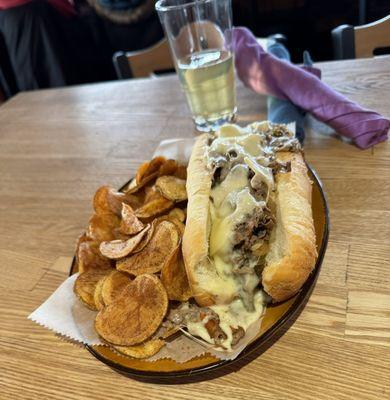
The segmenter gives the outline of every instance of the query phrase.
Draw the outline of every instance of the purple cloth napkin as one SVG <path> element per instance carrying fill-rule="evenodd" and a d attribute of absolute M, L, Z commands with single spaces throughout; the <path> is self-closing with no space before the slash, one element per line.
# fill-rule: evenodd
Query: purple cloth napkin
<path fill-rule="evenodd" d="M 233 29 L 232 44 L 235 55 L 235 64 L 238 75 L 245 85 L 259 93 L 271 95 L 287 100 L 310 113 L 319 120 L 329 125 L 340 135 L 350 138 L 359 148 L 366 149 L 387 139 L 387 133 L 390 127 L 390 120 L 373 111 L 364 109 L 331 88 L 319 79 L 315 69 L 308 72 L 303 69 L 283 60 L 279 59 L 268 53 L 259 45 L 251 32 L 247 28 L 239 27 Z"/>

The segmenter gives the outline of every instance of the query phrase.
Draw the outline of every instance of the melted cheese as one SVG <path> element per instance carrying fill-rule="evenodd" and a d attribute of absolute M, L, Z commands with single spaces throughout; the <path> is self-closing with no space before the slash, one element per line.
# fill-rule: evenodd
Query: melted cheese
<path fill-rule="evenodd" d="M 233 124 L 226 124 L 222 126 L 219 131 L 219 137 L 234 137 L 239 136 L 244 134 L 246 130 L 237 125 Z"/>
<path fill-rule="evenodd" d="M 233 167 L 223 182 L 213 188 L 212 193 L 213 202 L 215 207 L 220 208 L 222 203 L 229 194 L 233 192 L 239 191 L 247 186 L 248 178 L 248 174 L 249 168 L 245 165 L 240 164 Z"/>
<path fill-rule="evenodd" d="M 256 160 L 252 157 L 246 157 L 245 156 L 244 161 L 251 169 L 260 179 L 261 181 L 265 182 L 270 190 L 274 189 L 274 179 L 273 174 L 271 168 L 268 168 L 263 166 L 256 162 Z"/>
<path fill-rule="evenodd" d="M 242 300 L 238 298 L 227 304 L 215 305 L 210 307 L 217 315 L 218 313 L 220 327 L 226 335 L 226 339 L 221 342 L 222 347 L 227 350 L 232 350 L 233 329 L 242 328 L 246 331 L 253 323 L 260 319 L 265 309 L 264 303 L 265 301 L 263 291 L 257 291 L 254 296 L 254 311 L 248 311 L 245 307 Z M 201 338 L 210 344 L 214 344 L 214 340 L 210 336 L 205 326 L 208 320 L 207 317 L 203 320 L 195 322 L 191 321 L 187 322 L 187 330 L 193 335 Z"/>
<path fill-rule="evenodd" d="M 228 137 L 219 137 L 214 140 L 211 145 L 209 149 L 210 159 L 215 158 L 213 157 L 224 155 L 231 150 L 235 150 L 237 154 L 238 159 L 248 156 L 257 157 L 262 157 L 263 151 L 262 141 L 261 137 L 257 134 L 249 133 L 251 134 L 243 134 L 237 137 L 232 136 Z"/>
<path fill-rule="evenodd" d="M 274 185 L 272 170 L 257 163 L 256 157 L 263 157 L 262 140 L 260 135 L 251 133 L 235 125 L 229 125 L 222 127 L 217 138 L 212 143 L 209 149 L 208 164 L 211 164 L 222 157 L 228 152 L 234 150 L 236 154 L 235 161 L 239 163 L 233 167 L 222 182 L 214 186 L 211 192 L 212 201 L 210 205 L 211 217 L 211 227 L 209 239 L 209 253 L 211 257 L 217 256 L 226 261 L 232 253 L 231 243 L 237 224 L 244 218 L 253 213 L 256 209 L 265 207 L 265 203 L 257 201 L 250 192 L 249 188 L 250 184 L 248 176 L 250 169 L 272 189 Z"/>
<path fill-rule="evenodd" d="M 224 200 L 219 203 L 220 207 L 215 204 L 211 206 L 211 218 L 212 222 L 211 227 L 209 243 L 209 253 L 212 257 L 217 255 L 226 260 L 230 255 L 232 251 L 231 244 L 235 231 L 235 227 L 247 216 L 252 214 L 256 209 L 265 207 L 265 203 L 262 201 L 258 201 L 252 196 L 248 187 L 237 190 L 232 190 L 226 196 Z M 230 209 L 230 214 L 226 211 Z"/>
<path fill-rule="evenodd" d="M 215 275 L 213 279 L 210 279 L 210 274 L 199 274 L 198 278 L 198 282 L 200 286 L 207 288 L 207 291 L 213 294 L 218 301 L 218 303 L 225 303 L 229 302 L 234 298 L 238 296 L 240 290 L 240 286 L 238 281 L 234 277 L 231 272 L 231 266 L 218 256 L 214 256 L 212 260 L 213 264 L 215 268 Z"/>
<path fill-rule="evenodd" d="M 204 321 L 194 322 L 189 321 L 188 323 L 187 321 L 187 328 L 190 333 L 195 336 L 197 336 L 201 338 L 207 342 L 213 344 L 214 342 L 212 338 L 210 336 L 205 326 L 205 322 Z"/>
<path fill-rule="evenodd" d="M 228 337 L 222 343 L 223 347 L 229 350 L 231 349 L 231 344 L 233 337 L 232 328 L 236 328 L 241 327 L 246 331 L 250 325 L 259 319 L 262 315 L 264 311 L 264 296 L 262 291 L 257 291 L 254 296 L 254 311 L 249 311 L 245 308 L 242 300 L 238 298 L 229 304 L 217 305 L 209 307 L 218 314 L 220 321 L 220 327 Z"/>
<path fill-rule="evenodd" d="M 255 262 L 248 263 L 250 270 L 244 274 L 234 274 L 231 259 L 233 251 L 232 244 L 237 225 L 258 209 L 266 206 L 265 202 L 256 200 L 250 191 L 249 172 L 250 168 L 263 181 L 269 186 L 274 186 L 272 171 L 263 165 L 265 158 L 260 135 L 250 132 L 235 125 L 225 125 L 220 131 L 218 136 L 211 144 L 208 155 L 208 162 L 210 166 L 224 157 L 229 152 L 235 152 L 235 160 L 234 165 L 223 180 L 212 188 L 211 193 L 210 211 L 211 219 L 209 242 L 209 253 L 211 261 L 215 268 L 215 279 L 205 275 L 205 282 L 198 282 L 217 298 L 217 304 L 211 307 L 219 316 L 221 329 L 228 335 L 222 346 L 230 350 L 233 336 L 232 329 L 240 327 L 246 330 L 250 324 L 259 319 L 263 312 L 263 296 L 261 291 L 256 289 L 260 280 L 254 270 Z M 211 338 L 209 337 L 203 322 L 193 323 L 188 328 L 190 332 L 210 342 Z M 253 294 L 253 308 L 247 307 L 243 299 L 245 292 Z M 258 164 L 256 158 L 262 159 Z"/>
<path fill-rule="evenodd" d="M 255 157 L 260 156 L 262 153 L 262 139 L 260 135 L 256 134 L 248 134 L 243 136 L 236 139 L 237 143 L 244 149 L 244 155 L 248 155 L 248 154 Z"/>

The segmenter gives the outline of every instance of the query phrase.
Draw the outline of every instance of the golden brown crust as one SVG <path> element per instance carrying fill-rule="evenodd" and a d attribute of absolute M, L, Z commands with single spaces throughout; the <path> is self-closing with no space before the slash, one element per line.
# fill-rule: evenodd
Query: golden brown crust
<path fill-rule="evenodd" d="M 275 230 L 272 234 L 269 252 L 266 259 L 267 263 L 262 275 L 262 281 L 264 289 L 276 302 L 288 299 L 298 292 L 308 277 L 314 266 L 317 255 L 315 236 L 311 205 L 311 183 L 307 174 L 307 169 L 301 154 L 293 153 L 279 153 L 277 158 L 283 161 L 291 161 L 291 172 L 277 174 L 276 183 L 277 188 L 276 199 L 277 208 Z"/>
<path fill-rule="evenodd" d="M 208 137 L 204 134 L 199 137 L 196 142 L 193 149 L 187 170 L 187 181 L 186 186 L 188 198 L 186 227 L 184 232 L 182 250 L 187 274 L 193 295 L 198 304 L 202 306 L 209 306 L 215 303 L 214 299 L 205 289 L 200 286 L 199 278 L 198 274 L 210 270 L 211 266 L 208 260 L 208 256 L 209 246 L 208 242 L 209 212 L 209 199 L 211 188 L 211 176 L 206 166 L 205 157 Z"/>

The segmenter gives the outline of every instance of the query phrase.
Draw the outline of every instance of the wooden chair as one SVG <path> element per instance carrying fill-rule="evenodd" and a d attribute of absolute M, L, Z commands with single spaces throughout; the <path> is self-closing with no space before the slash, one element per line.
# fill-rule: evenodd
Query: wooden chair
<path fill-rule="evenodd" d="M 332 36 L 335 59 L 345 59 L 358 58 L 373 57 L 375 49 L 390 47 L 390 15 L 389 15 L 375 22 L 368 24 L 354 27 L 350 25 L 342 25 L 332 30 Z"/>
<path fill-rule="evenodd" d="M 154 45 L 144 50 L 133 52 L 118 52 L 114 54 L 113 61 L 116 72 L 119 79 L 137 78 L 148 77 L 159 71 L 174 69 L 174 65 L 167 40 L 164 39 Z"/>

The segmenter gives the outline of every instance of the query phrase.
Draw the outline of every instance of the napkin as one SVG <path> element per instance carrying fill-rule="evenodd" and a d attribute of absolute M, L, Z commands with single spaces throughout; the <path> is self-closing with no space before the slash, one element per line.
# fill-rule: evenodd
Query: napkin
<path fill-rule="evenodd" d="M 304 127 L 304 123 L 306 112 L 289 101 L 272 96 L 267 97 L 268 120 L 277 123 L 288 123 L 295 122 L 295 130 L 297 139 L 303 144 L 305 136 Z M 286 60 L 290 62 L 291 61 L 289 52 L 283 44 L 277 41 L 268 41 L 267 52 L 278 58 Z M 304 68 L 319 77 L 321 74 L 320 70 L 312 67 L 313 63 L 309 53 L 305 50 L 304 55 Z"/>
<path fill-rule="evenodd" d="M 241 27 L 233 28 L 232 45 L 235 55 L 235 63 L 238 76 L 243 82 L 247 86 L 259 93 L 271 95 L 289 101 L 304 110 L 311 113 L 317 119 L 329 125 L 341 135 L 349 138 L 360 148 L 365 149 L 386 140 L 390 124 L 390 120 L 373 111 L 365 109 L 348 99 L 325 84 L 315 75 L 284 60 L 279 59 L 268 53 L 257 43 L 256 39 L 248 29 Z"/>

